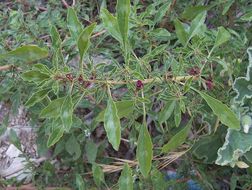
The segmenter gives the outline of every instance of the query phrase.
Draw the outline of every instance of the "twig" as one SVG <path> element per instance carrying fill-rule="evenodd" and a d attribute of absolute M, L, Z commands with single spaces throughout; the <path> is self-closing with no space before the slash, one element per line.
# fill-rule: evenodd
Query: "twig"
<path fill-rule="evenodd" d="M 5 66 L 0 66 L 0 71 L 9 70 L 13 68 L 13 65 L 3 65 Z"/>
<path fill-rule="evenodd" d="M 66 8 L 70 8 L 69 7 L 68 3 L 64 0 L 61 0 L 63 4 Z"/>
<path fill-rule="evenodd" d="M 165 81 L 172 81 L 176 82 L 185 81 L 189 79 L 193 78 L 193 80 L 198 80 L 199 77 L 198 76 L 194 76 L 188 75 L 190 76 L 181 76 L 173 77 L 166 79 L 157 77 L 153 78 L 145 79 L 141 81 L 144 84 L 153 83 L 153 82 L 157 83 L 161 83 Z M 85 78 L 85 82 L 96 83 L 104 84 L 115 85 L 120 85 L 132 83 L 136 83 L 138 80 L 123 81 L 105 80 L 99 80 L 95 79 L 95 80 L 88 79 L 86 80 Z"/>
<path fill-rule="evenodd" d="M 106 30 L 102 30 L 102 31 L 97 33 L 90 37 L 93 38 L 94 38 L 101 35 L 102 34 L 106 32 Z"/>
<path fill-rule="evenodd" d="M 68 3 L 64 0 L 61 0 L 63 4 L 67 9 L 68 7 L 69 9 L 70 5 L 68 5 Z M 72 1 L 72 6 L 75 6 L 76 2 L 75 0 Z"/>

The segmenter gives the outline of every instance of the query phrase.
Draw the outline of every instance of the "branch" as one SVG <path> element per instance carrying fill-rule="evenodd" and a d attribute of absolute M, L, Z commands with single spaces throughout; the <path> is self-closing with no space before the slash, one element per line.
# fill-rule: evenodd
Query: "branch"
<path fill-rule="evenodd" d="M 160 77 L 151 78 L 142 80 L 140 81 L 144 84 L 152 83 L 153 82 L 157 83 L 161 83 L 165 81 L 171 81 L 178 82 L 185 81 L 191 78 L 193 78 L 193 80 L 198 80 L 199 76 L 194 76 L 188 75 L 190 76 L 180 76 L 168 78 L 158 78 Z M 85 82 L 96 83 L 108 84 L 113 85 L 119 85 L 131 83 L 135 83 L 139 80 L 120 81 L 108 80 L 93 80 L 87 79 L 89 80 L 84 79 Z"/>

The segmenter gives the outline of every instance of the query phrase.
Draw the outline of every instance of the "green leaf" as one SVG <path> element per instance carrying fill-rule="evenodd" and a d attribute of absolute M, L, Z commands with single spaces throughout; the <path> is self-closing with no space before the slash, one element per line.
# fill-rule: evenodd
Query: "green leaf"
<path fill-rule="evenodd" d="M 95 183 L 99 188 L 101 184 L 103 182 L 105 182 L 104 175 L 104 174 L 100 166 L 95 163 L 93 163 L 92 166 L 92 171 Z"/>
<path fill-rule="evenodd" d="M 126 117 L 132 114 L 133 112 L 134 106 L 133 108 L 134 104 L 134 101 L 128 100 L 125 100 L 116 102 L 115 103 L 118 113 L 118 116 L 120 119 L 124 117 Z M 104 116 L 105 110 L 103 110 L 103 111 L 99 113 L 100 114 L 96 117 L 96 121 L 98 122 L 100 122 L 104 121 Z"/>
<path fill-rule="evenodd" d="M 223 4 L 224 8 L 222 12 L 222 15 L 225 15 L 228 11 L 232 5 L 235 1 L 236 0 L 227 0 L 226 2 L 225 0 L 224 6 Z"/>
<path fill-rule="evenodd" d="M 155 15 L 154 19 L 154 23 L 156 24 L 162 21 L 162 20 L 166 13 L 170 8 L 171 2 L 169 1 L 165 3 L 160 7 Z"/>
<path fill-rule="evenodd" d="M 73 108 L 72 98 L 70 95 L 66 96 L 61 108 L 61 112 L 60 115 L 64 128 L 66 131 L 66 133 L 67 131 L 68 133 L 71 128 L 72 124 Z"/>
<path fill-rule="evenodd" d="M 32 82 L 37 83 L 39 83 L 46 80 L 50 78 L 50 76 L 46 74 L 42 73 L 38 71 L 32 70 L 33 71 L 28 71 L 22 74 L 21 76 L 24 81 Z"/>
<path fill-rule="evenodd" d="M 128 36 L 128 27 L 129 23 L 130 5 L 130 0 L 117 0 L 116 10 L 117 16 L 117 18 L 119 30 L 121 34 L 124 46 L 125 46 Z"/>
<path fill-rule="evenodd" d="M 196 16 L 193 20 L 191 24 L 190 29 L 189 31 L 187 40 L 186 44 L 188 44 L 188 43 L 192 37 L 193 37 L 202 31 L 200 30 L 205 21 L 206 17 L 206 11 L 205 11 L 201 13 Z"/>
<path fill-rule="evenodd" d="M 78 46 L 80 57 L 80 62 L 82 65 L 83 58 L 88 49 L 90 45 L 90 38 L 93 31 L 96 26 L 96 23 L 94 23 L 90 25 L 84 29 L 81 33 L 78 38 Z"/>
<path fill-rule="evenodd" d="M 237 94 L 235 98 L 234 99 L 235 101 L 243 104 L 245 100 L 245 98 L 249 98 L 248 99 L 252 97 L 252 77 L 252 48 L 248 48 L 247 51 L 249 58 L 249 64 L 247 68 L 247 72 L 246 77 L 239 77 L 235 79 L 234 83 L 233 88 L 236 92 Z"/>
<path fill-rule="evenodd" d="M 59 117 L 61 113 L 61 109 L 62 105 L 65 100 L 64 96 L 63 98 L 59 98 L 52 101 L 40 112 L 40 117 L 45 118 L 55 118 Z"/>
<path fill-rule="evenodd" d="M 101 10 L 101 14 L 100 16 L 102 20 L 103 24 L 105 28 L 109 33 L 112 37 L 113 37 L 118 41 L 121 43 L 123 42 L 120 31 L 117 20 L 117 18 L 112 15 L 107 9 L 103 9 Z"/>
<path fill-rule="evenodd" d="M 0 54 L 0 59 L 7 59 L 14 58 L 20 60 L 24 62 L 28 62 L 28 63 L 39 60 L 40 59 L 44 58 L 48 56 L 48 50 L 37 47 L 39 46 L 31 45 L 25 45 L 21 47 L 20 47 L 5 54 Z"/>
<path fill-rule="evenodd" d="M 32 70 L 34 71 L 38 71 L 44 74 L 49 75 L 53 72 L 46 66 L 46 65 L 38 63 L 38 64 L 33 65 Z"/>
<path fill-rule="evenodd" d="M 182 16 L 183 19 L 191 20 L 193 19 L 199 14 L 203 12 L 208 10 L 210 7 L 211 6 L 206 6 L 201 5 L 197 6 L 190 6 L 186 7 L 181 16 Z"/>
<path fill-rule="evenodd" d="M 224 144 L 223 145 L 218 151 L 218 155 L 217 159 L 215 163 L 219 165 L 229 165 L 232 167 L 234 167 L 238 161 L 239 161 L 241 156 L 242 156 L 252 148 L 252 130 L 251 130 L 247 133 L 242 132 L 244 131 L 239 131 L 231 129 L 228 129 L 228 131 L 226 135 Z"/>
<path fill-rule="evenodd" d="M 47 147 L 51 147 L 52 146 L 59 141 L 62 136 L 63 136 L 64 132 L 64 128 L 63 128 L 59 126 L 53 126 L 53 128 L 51 134 L 49 136 L 47 143 Z"/>
<path fill-rule="evenodd" d="M 88 140 L 87 141 L 85 146 L 85 150 L 87 158 L 89 162 L 90 163 L 96 162 L 95 161 L 97 155 L 97 151 L 98 149 L 96 144 L 90 139 Z"/>
<path fill-rule="evenodd" d="M 60 34 L 59 34 L 57 29 L 53 24 L 50 31 L 52 42 L 52 46 L 55 50 L 59 48 L 60 48 L 62 41 L 60 37 Z"/>
<path fill-rule="evenodd" d="M 49 89 L 44 89 L 40 90 L 32 94 L 32 95 L 27 101 L 25 104 L 26 107 L 30 107 L 43 100 L 47 95 L 50 91 Z"/>
<path fill-rule="evenodd" d="M 147 126 L 141 125 L 140 128 L 140 133 L 138 139 L 136 154 L 137 154 L 137 159 L 139 163 L 140 170 L 142 174 L 145 178 L 149 176 L 148 175 L 151 169 L 153 156 L 153 146 L 152 142 L 151 137 L 147 129 Z"/>
<path fill-rule="evenodd" d="M 9 140 L 11 144 L 12 144 L 21 151 L 22 151 L 21 143 L 18 136 L 17 135 L 15 130 L 11 129 L 9 135 Z"/>
<path fill-rule="evenodd" d="M 111 97 L 109 97 L 107 103 L 107 107 L 104 114 L 104 125 L 108 140 L 116 151 L 117 149 L 118 151 L 120 143 L 121 139 L 121 129 L 120 120 L 118 116 L 118 112 L 116 106 Z"/>
<path fill-rule="evenodd" d="M 240 18 L 241 20 L 249 22 L 252 21 L 252 11 L 251 10 L 247 12 L 242 16 Z"/>
<path fill-rule="evenodd" d="M 190 130 L 191 126 L 191 121 L 189 121 L 189 123 L 181 130 L 169 140 L 169 142 L 162 147 L 162 153 L 166 153 L 170 152 L 170 151 L 175 149 L 185 142 L 186 139 Z"/>
<path fill-rule="evenodd" d="M 120 176 L 119 181 L 119 190 L 133 190 L 133 180 L 132 171 L 128 164 L 127 163 L 125 164 Z"/>
<path fill-rule="evenodd" d="M 223 142 L 222 136 L 226 133 L 225 127 L 219 127 L 217 131 L 214 134 L 201 137 L 193 146 L 192 151 L 195 156 L 199 159 L 203 159 L 204 163 L 206 163 L 211 164 L 215 162 L 217 158 L 217 153 L 218 149 L 222 146 Z"/>
<path fill-rule="evenodd" d="M 218 100 L 208 95 L 203 92 L 201 92 L 195 89 L 207 103 L 209 105 L 213 112 L 220 120 L 223 124 L 232 129 L 236 129 L 239 130 L 240 128 L 240 122 L 239 120 L 233 111 L 224 104 Z"/>
<path fill-rule="evenodd" d="M 177 18 L 174 22 L 175 26 L 175 31 L 178 39 L 181 44 L 185 46 L 187 42 L 188 36 L 188 34 L 185 29 L 183 25 L 183 23 L 181 23 Z"/>
<path fill-rule="evenodd" d="M 174 110 L 174 114 L 175 126 L 178 127 L 181 121 L 181 113 L 180 106 L 179 102 L 177 102 Z"/>
<path fill-rule="evenodd" d="M 175 99 L 174 101 L 168 101 L 164 107 L 160 112 L 158 115 L 158 120 L 161 124 L 162 123 L 168 120 L 173 112 L 176 104 L 176 103 Z"/>
<path fill-rule="evenodd" d="M 80 174 L 76 174 L 75 182 L 78 190 L 85 190 L 86 188 L 85 183 L 81 175 Z"/>
<path fill-rule="evenodd" d="M 217 37 L 216 38 L 215 43 L 213 48 L 215 48 L 219 46 L 228 41 L 231 37 L 230 33 L 223 27 L 221 26 L 222 27 L 218 27 Z"/>
<path fill-rule="evenodd" d="M 70 135 L 72 136 L 66 141 L 65 147 L 66 151 L 73 157 L 70 159 L 77 160 L 81 155 L 81 150 L 80 145 L 77 140 L 75 136 L 74 135 Z"/>
<path fill-rule="evenodd" d="M 13 88 L 15 84 L 14 81 L 14 80 L 9 77 L 5 77 L 1 80 L 0 85 L 0 94 L 4 94 L 3 95 L 9 91 L 10 89 L 11 91 L 12 86 Z"/>
<path fill-rule="evenodd" d="M 166 178 L 164 174 L 156 168 L 154 168 L 151 172 L 151 180 L 153 187 L 154 190 L 165 190 L 167 186 L 166 184 L 167 184 Z"/>
<path fill-rule="evenodd" d="M 68 8 L 67 13 L 67 25 L 71 35 L 75 40 L 77 40 L 82 31 L 83 27 L 79 20 L 78 19 L 77 15 L 74 9 L 72 8 Z"/>

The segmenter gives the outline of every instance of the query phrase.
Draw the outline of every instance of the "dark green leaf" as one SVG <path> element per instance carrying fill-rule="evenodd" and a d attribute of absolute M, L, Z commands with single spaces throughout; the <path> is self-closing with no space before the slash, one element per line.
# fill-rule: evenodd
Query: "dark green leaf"
<path fill-rule="evenodd" d="M 184 19 L 191 20 L 195 18 L 196 16 L 204 11 L 206 11 L 211 7 L 207 6 L 200 5 L 198 6 L 192 6 L 186 7 L 186 8 L 182 14 L 182 18 Z"/>
<path fill-rule="evenodd" d="M 187 41 L 186 44 L 190 41 L 190 39 L 196 35 L 201 32 L 201 27 L 204 23 L 206 18 L 206 11 L 205 11 L 201 13 L 196 16 L 193 20 L 191 24 L 190 29 L 188 35 Z"/>
<path fill-rule="evenodd" d="M 85 146 L 85 150 L 87 157 L 87 158 L 90 164 L 91 163 L 95 162 L 95 160 L 97 155 L 97 151 L 98 149 L 96 144 L 90 139 L 88 140 L 87 141 Z"/>
<path fill-rule="evenodd" d="M 21 144 L 18 136 L 17 135 L 15 130 L 11 129 L 9 134 L 9 138 L 10 142 L 11 143 L 17 148 L 21 151 L 22 151 Z"/>
<path fill-rule="evenodd" d="M 59 141 L 62 136 L 63 136 L 64 132 L 64 128 L 60 127 L 53 127 L 51 134 L 49 136 L 47 143 L 47 147 L 51 147 L 52 146 Z"/>
<path fill-rule="evenodd" d="M 126 117 L 133 113 L 133 108 L 134 102 L 130 100 L 125 100 L 116 102 L 115 103 L 118 113 L 118 116 L 121 120 L 121 118 Z M 100 122 L 104 121 L 104 116 L 105 110 L 103 110 L 103 111 L 99 113 L 100 114 L 96 117 L 96 121 Z"/>
<path fill-rule="evenodd" d="M 140 170 L 142 174 L 145 178 L 147 177 L 151 169 L 153 156 L 153 146 L 152 142 L 151 137 L 147 129 L 147 126 L 141 125 L 140 128 L 140 133 L 138 139 L 136 154 L 137 154 L 137 159 L 139 163 Z"/>
<path fill-rule="evenodd" d="M 76 174 L 76 178 L 75 179 L 76 185 L 78 190 L 85 190 L 86 188 L 85 183 L 81 175 L 80 174 Z"/>
<path fill-rule="evenodd" d="M 168 101 L 164 107 L 160 112 L 158 116 L 158 120 L 161 124 L 162 123 L 168 120 L 173 112 L 176 104 L 176 101 L 174 100 L 172 101 Z"/>
<path fill-rule="evenodd" d="M 46 89 L 42 89 L 44 90 L 40 90 L 32 94 L 32 95 L 25 104 L 25 106 L 30 107 L 34 105 L 42 100 L 46 97 L 50 90 Z"/>
<path fill-rule="evenodd" d="M 183 144 L 186 139 L 191 127 L 191 121 L 189 121 L 189 122 L 186 127 L 185 127 L 170 139 L 170 141 L 162 147 L 162 153 L 166 153 L 170 152 L 170 151 L 175 149 L 182 144 Z"/>
<path fill-rule="evenodd" d="M 74 135 L 70 135 L 72 136 L 66 141 L 65 148 L 67 152 L 71 155 L 73 160 L 77 160 L 81 155 L 81 152 L 80 145 L 77 140 L 75 136 Z"/>
<path fill-rule="evenodd" d="M 52 46 L 55 50 L 56 49 L 60 48 L 62 42 L 60 37 L 60 33 L 59 35 L 57 28 L 53 25 L 51 28 L 50 32 L 52 41 Z"/>
<path fill-rule="evenodd" d="M 33 82 L 37 83 L 41 82 L 50 78 L 50 76 L 46 74 L 42 73 L 38 71 L 29 71 L 24 73 L 23 72 L 22 76 L 21 76 L 24 81 Z"/>
<path fill-rule="evenodd" d="M 28 63 L 39 60 L 40 59 L 44 58 L 48 56 L 48 51 L 45 49 L 39 48 L 38 46 L 32 45 L 25 45 L 21 47 L 20 47 L 5 54 L 0 54 L 0 59 L 5 59 L 14 58 L 20 60 L 24 62 L 28 62 Z"/>
<path fill-rule="evenodd" d="M 60 98 L 56 99 L 50 102 L 48 106 L 43 109 L 40 114 L 40 117 L 45 118 L 56 118 L 60 116 L 61 110 L 62 105 L 65 99 L 66 98 Z"/>
<path fill-rule="evenodd" d="M 70 132 L 69 131 L 71 128 L 72 124 L 73 108 L 72 98 L 69 94 L 68 96 L 66 96 L 61 108 L 61 112 L 60 115 L 63 125 L 64 128 L 66 132 Z"/>
<path fill-rule="evenodd" d="M 104 114 L 104 125 L 108 139 L 108 140 L 116 151 L 117 149 L 118 151 L 120 143 L 121 139 L 121 129 L 120 120 L 118 116 L 118 112 L 116 106 L 111 97 L 110 96 L 107 102 L 107 107 Z"/>
<path fill-rule="evenodd" d="M 99 188 L 101 184 L 101 183 L 106 181 L 104 179 L 104 174 L 100 166 L 95 163 L 93 163 L 92 166 L 92 171 L 95 183 Z"/>
<path fill-rule="evenodd" d="M 174 22 L 175 26 L 175 31 L 179 41 L 182 45 L 186 45 L 187 39 L 188 39 L 188 35 L 183 25 L 183 23 L 181 23 L 177 18 Z"/>
<path fill-rule="evenodd" d="M 125 164 L 120 176 L 119 181 L 119 190 L 133 190 L 133 180 L 132 171 L 128 164 L 127 163 Z"/>
<path fill-rule="evenodd" d="M 154 23 L 156 24 L 162 21 L 162 20 L 166 13 L 170 8 L 171 3 L 169 2 L 171 1 L 169 1 L 165 3 L 160 7 L 155 15 L 154 19 Z"/>
<path fill-rule="evenodd" d="M 177 101 L 174 111 L 174 118 L 176 127 L 178 127 L 181 121 L 181 114 L 180 105 Z"/>
<path fill-rule="evenodd" d="M 219 46 L 228 41 L 231 37 L 230 33 L 223 27 L 221 26 L 222 27 L 218 27 L 218 31 L 214 46 L 213 48 L 215 48 Z"/>

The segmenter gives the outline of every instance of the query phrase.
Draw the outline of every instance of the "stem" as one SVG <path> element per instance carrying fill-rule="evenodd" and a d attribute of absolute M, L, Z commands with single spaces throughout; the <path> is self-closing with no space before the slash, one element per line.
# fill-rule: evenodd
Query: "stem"
<path fill-rule="evenodd" d="M 146 117 L 146 109 L 144 101 L 142 104 L 143 106 L 143 123 L 147 128 Z M 141 95 L 144 100 L 144 91 L 142 87 L 141 94 Z"/>
<path fill-rule="evenodd" d="M 153 83 L 153 82 L 157 83 L 161 83 L 165 81 L 169 81 L 178 82 L 185 81 L 189 79 L 193 78 L 193 80 L 198 80 L 199 77 L 197 76 L 178 76 L 176 77 L 172 77 L 167 79 L 163 78 L 155 77 L 156 78 L 151 78 L 142 80 L 143 85 L 144 84 Z M 113 80 L 105 80 L 107 81 L 97 79 L 93 80 L 89 79 L 86 80 L 86 82 L 102 84 L 113 85 L 121 85 L 131 83 L 135 83 L 139 80 L 127 80 L 129 81 L 121 80 L 117 81 Z"/>

